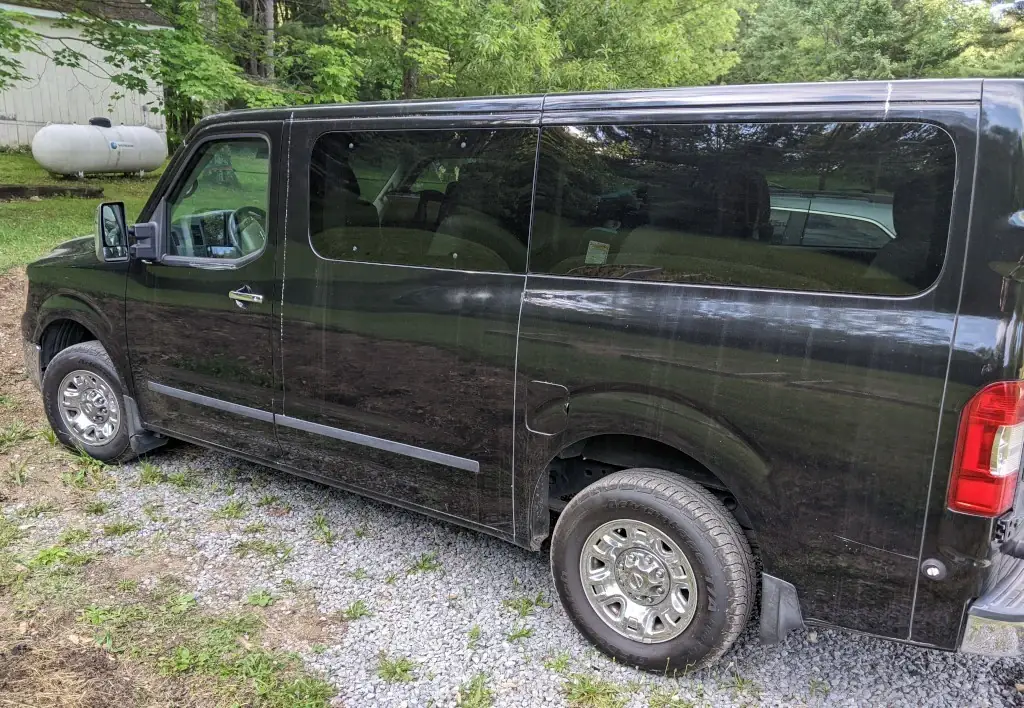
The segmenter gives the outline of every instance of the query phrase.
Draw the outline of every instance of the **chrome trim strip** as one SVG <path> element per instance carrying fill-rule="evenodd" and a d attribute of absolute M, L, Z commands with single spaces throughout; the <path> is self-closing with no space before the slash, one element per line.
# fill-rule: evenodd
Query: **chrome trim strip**
<path fill-rule="evenodd" d="M 152 391 L 201 405 L 267 422 L 272 422 L 287 427 L 410 457 L 479 474 L 480 470 L 479 462 L 465 458 L 328 426 L 241 405 L 167 386 L 150 381 L 147 386 Z"/>
<path fill-rule="evenodd" d="M 480 470 L 480 464 L 476 461 L 388 440 L 311 422 L 278 414 L 275 418 L 278 424 L 288 427 L 398 454 L 468 471 L 477 474 Z"/>
<path fill-rule="evenodd" d="M 152 391 L 201 405 L 267 422 L 274 423 L 274 413 L 233 403 L 148 381 L 148 388 Z"/>

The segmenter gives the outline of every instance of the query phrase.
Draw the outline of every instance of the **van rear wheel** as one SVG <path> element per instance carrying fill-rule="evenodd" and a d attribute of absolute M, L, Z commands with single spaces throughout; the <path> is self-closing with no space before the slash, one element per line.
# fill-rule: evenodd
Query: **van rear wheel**
<path fill-rule="evenodd" d="M 734 517 L 714 496 L 695 483 L 662 470 L 631 469 L 609 475 L 576 495 L 561 513 L 552 537 L 551 562 L 555 586 L 564 608 L 578 629 L 603 652 L 629 665 L 657 672 L 688 671 L 712 664 L 728 650 L 748 622 L 755 593 L 755 570 L 749 544 Z"/>
<path fill-rule="evenodd" d="M 46 367 L 42 381 L 43 405 L 49 422 L 61 443 L 72 449 L 82 450 L 93 458 L 107 462 L 122 462 L 134 457 L 130 444 L 123 389 L 110 357 L 98 341 L 86 341 L 66 348 L 57 353 Z"/>

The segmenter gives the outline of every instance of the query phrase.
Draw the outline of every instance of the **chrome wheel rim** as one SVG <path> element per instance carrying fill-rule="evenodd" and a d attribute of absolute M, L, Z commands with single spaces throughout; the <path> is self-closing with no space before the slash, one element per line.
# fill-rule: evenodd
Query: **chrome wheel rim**
<path fill-rule="evenodd" d="M 118 433 L 121 422 L 121 413 L 117 397 L 110 385 L 104 378 L 93 372 L 85 370 L 75 370 L 65 376 L 60 385 L 60 394 L 59 407 L 61 416 L 67 430 L 77 441 L 93 446 L 101 446 L 108 443 Z"/>
<path fill-rule="evenodd" d="M 680 635 L 692 621 L 697 605 L 697 588 L 691 564 L 677 543 L 651 524 L 629 519 L 622 519 L 605 523 L 593 531 L 586 540 L 580 562 L 580 574 L 586 597 L 595 613 L 617 633 L 636 641 L 650 644 L 668 641 Z"/>

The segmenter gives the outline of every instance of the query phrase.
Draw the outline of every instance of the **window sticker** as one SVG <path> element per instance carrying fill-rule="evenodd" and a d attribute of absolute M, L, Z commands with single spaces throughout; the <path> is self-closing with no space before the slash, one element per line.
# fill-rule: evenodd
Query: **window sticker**
<path fill-rule="evenodd" d="M 589 241 L 585 257 L 585 264 L 592 265 L 602 265 L 607 263 L 608 256 L 610 248 L 610 244 L 598 241 Z"/>

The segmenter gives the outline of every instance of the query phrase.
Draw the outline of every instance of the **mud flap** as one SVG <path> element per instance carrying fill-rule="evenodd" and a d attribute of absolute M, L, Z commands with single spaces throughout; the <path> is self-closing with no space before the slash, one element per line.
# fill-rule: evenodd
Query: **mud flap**
<path fill-rule="evenodd" d="M 775 644 L 780 642 L 791 630 L 804 628 L 804 624 L 796 588 L 790 583 L 765 573 L 762 573 L 762 603 L 760 619 L 760 639 L 763 644 Z"/>

